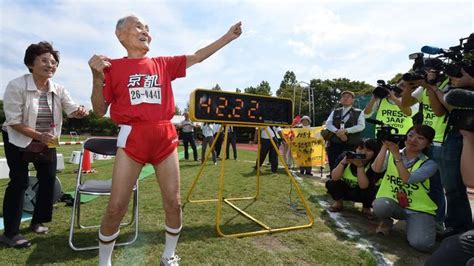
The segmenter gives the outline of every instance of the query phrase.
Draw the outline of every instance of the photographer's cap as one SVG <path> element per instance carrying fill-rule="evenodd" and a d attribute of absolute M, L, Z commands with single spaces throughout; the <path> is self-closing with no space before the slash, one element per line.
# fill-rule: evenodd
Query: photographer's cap
<path fill-rule="evenodd" d="M 349 94 L 353 97 L 351 98 L 355 98 L 355 93 L 351 91 L 347 90 L 346 91 L 342 91 L 341 94 L 341 96 L 345 94 Z"/>
<path fill-rule="evenodd" d="M 304 115 L 301 119 L 301 122 L 303 120 L 307 120 L 310 124 L 311 122 L 311 118 L 310 117 L 305 115 L 305 117 Z"/>

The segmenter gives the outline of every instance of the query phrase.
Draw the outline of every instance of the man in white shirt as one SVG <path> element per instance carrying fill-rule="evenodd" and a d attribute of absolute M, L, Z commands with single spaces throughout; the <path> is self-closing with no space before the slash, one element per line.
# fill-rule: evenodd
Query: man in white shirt
<path fill-rule="evenodd" d="M 189 160 L 188 147 L 190 144 L 193 151 L 193 155 L 194 161 L 197 161 L 198 157 L 195 141 L 194 136 L 194 130 L 195 126 L 193 122 L 189 119 L 189 115 L 186 111 L 184 114 L 185 119 L 181 122 L 179 126 L 182 131 L 181 134 L 183 142 L 185 156 L 185 160 Z"/>
<path fill-rule="evenodd" d="M 353 150 L 356 145 L 361 141 L 360 132 L 364 130 L 365 126 L 365 119 L 360 109 L 354 108 L 352 106 L 356 95 L 351 91 L 342 91 L 340 101 L 342 107 L 334 110 L 329 116 L 326 122 L 326 128 L 333 133 L 332 137 L 329 140 L 326 148 L 327 152 L 330 169 L 331 172 L 337 165 L 336 160 L 341 153 L 348 150 Z"/>
<path fill-rule="evenodd" d="M 275 142 L 278 147 L 280 142 L 281 136 L 281 127 L 268 127 L 268 132 L 270 133 L 270 137 L 266 132 L 265 128 L 260 128 L 261 145 L 260 150 L 260 162 L 256 162 L 261 166 L 265 160 L 268 153 L 269 157 L 271 168 L 272 173 L 276 173 L 278 168 L 278 155 L 276 151 L 271 143 L 270 139 L 272 138 Z M 256 132 L 255 137 L 255 143 L 257 143 L 257 139 L 258 132 Z M 254 168 L 256 169 L 256 165 Z"/>

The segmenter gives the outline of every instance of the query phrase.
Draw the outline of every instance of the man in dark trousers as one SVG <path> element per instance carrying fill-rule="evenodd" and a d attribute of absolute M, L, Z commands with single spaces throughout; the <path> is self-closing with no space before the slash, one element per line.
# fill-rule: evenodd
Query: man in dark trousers
<path fill-rule="evenodd" d="M 259 157 L 260 161 L 255 162 L 261 167 L 268 153 L 269 157 L 271 168 L 272 173 L 276 173 L 278 168 L 278 157 L 277 150 L 275 150 L 272 144 L 270 139 L 273 139 L 278 148 L 279 147 L 281 136 L 281 127 L 273 127 L 271 126 L 267 128 L 270 135 L 269 136 L 264 128 L 260 128 L 260 138 L 261 144 Z M 258 132 L 256 132 L 255 137 L 254 143 L 257 143 Z M 255 169 L 257 168 L 257 164 L 254 168 Z"/>
<path fill-rule="evenodd" d="M 190 144 L 193 151 L 193 155 L 194 161 L 197 161 L 198 154 L 197 151 L 194 136 L 194 130 L 195 126 L 193 122 L 189 119 L 189 115 L 186 111 L 184 114 L 185 119 L 180 123 L 179 128 L 180 128 L 182 132 L 181 133 L 184 149 L 184 154 L 185 160 L 189 160 L 188 145 Z"/>
<path fill-rule="evenodd" d="M 229 126 L 228 129 L 228 134 L 226 150 L 226 158 L 228 161 L 230 150 L 229 152 L 230 145 L 232 145 L 234 160 L 237 160 L 237 156 L 236 139 L 236 134 L 234 129 L 233 126 Z"/>
<path fill-rule="evenodd" d="M 327 129 L 333 133 L 332 137 L 329 140 L 326 148 L 327 152 L 330 169 L 331 172 L 337 165 L 336 160 L 342 152 L 352 150 L 361 141 L 360 132 L 364 130 L 365 126 L 365 119 L 360 109 L 354 108 L 352 106 L 356 95 L 351 91 L 343 91 L 341 94 L 340 103 L 342 107 L 335 109 L 329 116 L 326 122 Z"/>

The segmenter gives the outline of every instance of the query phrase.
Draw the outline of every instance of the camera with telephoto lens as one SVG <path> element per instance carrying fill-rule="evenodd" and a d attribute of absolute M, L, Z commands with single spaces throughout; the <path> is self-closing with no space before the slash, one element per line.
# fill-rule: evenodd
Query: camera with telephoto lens
<path fill-rule="evenodd" d="M 409 60 L 414 60 L 414 63 L 410 71 L 402 75 L 402 79 L 405 81 L 411 81 L 424 80 L 429 84 L 433 85 L 445 79 L 445 76 L 443 72 L 443 61 L 437 58 L 424 58 L 424 53 L 414 53 L 409 55 Z M 435 75 L 437 76 L 433 79 L 427 79 L 427 73 L 434 70 Z"/>
<path fill-rule="evenodd" d="M 449 76 L 458 78 L 462 78 L 462 69 L 472 76 L 474 76 L 474 69 L 473 65 L 474 59 L 474 32 L 467 37 L 459 39 L 459 45 L 453 46 L 446 49 L 429 46 L 425 46 L 421 48 L 421 51 L 430 55 L 434 55 L 437 57 L 431 58 L 423 59 L 422 53 L 418 53 L 410 55 L 410 59 L 415 59 L 415 63 L 413 67 L 413 71 L 416 69 L 420 69 L 420 66 L 432 65 Z M 413 75 L 406 75 L 407 80 L 416 80 Z M 431 63 L 426 64 L 426 60 L 431 60 Z M 443 62 L 439 68 L 439 61 Z"/>
<path fill-rule="evenodd" d="M 366 155 L 361 153 L 357 153 L 353 151 L 346 151 L 345 153 L 346 159 L 357 159 L 362 160 L 366 159 Z"/>
<path fill-rule="evenodd" d="M 386 97 L 389 95 L 389 91 L 393 91 L 396 93 L 400 94 L 402 91 L 398 86 L 390 84 L 385 84 L 387 83 L 383 80 L 378 80 L 377 82 L 377 86 L 372 92 L 373 96 L 381 99 Z"/>
<path fill-rule="evenodd" d="M 445 73 L 449 76 L 460 78 L 462 77 L 462 69 L 470 75 L 474 77 L 474 33 L 468 37 L 460 39 L 460 44 L 456 46 L 451 47 L 448 49 L 440 49 L 442 53 L 440 57 L 445 58 L 447 62 L 444 65 Z"/>
<path fill-rule="evenodd" d="M 389 141 L 394 143 L 401 144 L 405 142 L 406 140 L 406 135 L 402 134 L 396 134 L 398 133 L 398 129 L 388 125 L 381 125 L 379 129 L 377 130 L 376 137 L 378 141 Z"/>

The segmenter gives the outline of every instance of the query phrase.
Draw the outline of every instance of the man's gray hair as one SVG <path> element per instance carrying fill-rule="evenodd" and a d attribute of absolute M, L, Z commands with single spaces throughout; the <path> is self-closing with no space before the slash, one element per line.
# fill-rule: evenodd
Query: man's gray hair
<path fill-rule="evenodd" d="M 132 14 L 133 15 L 128 15 L 119 19 L 117 22 L 116 27 L 116 31 L 121 30 L 125 24 L 128 18 L 132 17 L 136 17 L 136 16 Z"/>

